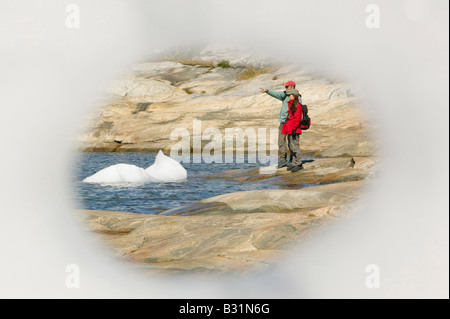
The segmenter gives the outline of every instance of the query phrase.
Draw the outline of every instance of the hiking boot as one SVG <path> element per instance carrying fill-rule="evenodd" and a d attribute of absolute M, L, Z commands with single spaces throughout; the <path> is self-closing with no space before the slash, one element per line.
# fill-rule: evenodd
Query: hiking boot
<path fill-rule="evenodd" d="M 278 166 L 276 167 L 281 168 L 287 166 L 288 162 L 285 160 L 281 160 L 278 164 Z"/>
<path fill-rule="evenodd" d="M 296 167 L 296 165 L 290 164 L 287 165 L 287 170 L 290 171 L 295 167 Z"/>
<path fill-rule="evenodd" d="M 294 173 L 297 172 L 303 169 L 304 168 L 302 164 L 295 166 L 290 170 L 293 174 Z"/>

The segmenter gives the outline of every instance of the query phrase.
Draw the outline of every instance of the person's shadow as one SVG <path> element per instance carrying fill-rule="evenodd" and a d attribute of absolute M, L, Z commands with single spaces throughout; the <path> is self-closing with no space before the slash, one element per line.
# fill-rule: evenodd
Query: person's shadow
<path fill-rule="evenodd" d="M 302 164 L 309 163 L 311 163 L 315 161 L 314 159 L 304 159 L 306 160 L 302 160 Z M 290 164 L 292 161 L 291 157 L 289 160 Z"/>

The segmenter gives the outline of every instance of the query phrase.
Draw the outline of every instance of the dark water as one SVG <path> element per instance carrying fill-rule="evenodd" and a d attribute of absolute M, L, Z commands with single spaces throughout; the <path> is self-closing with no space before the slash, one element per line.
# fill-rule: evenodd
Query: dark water
<path fill-rule="evenodd" d="M 76 155 L 74 170 L 75 186 L 74 193 L 80 208 L 85 209 L 131 212 L 147 214 L 157 214 L 169 209 L 176 208 L 182 205 L 222 194 L 240 191 L 263 189 L 274 189 L 279 187 L 265 182 L 242 182 L 217 179 L 204 179 L 208 175 L 234 169 L 250 168 L 259 167 L 259 164 L 236 163 L 228 164 L 206 164 L 182 163 L 188 174 L 187 180 L 183 182 L 159 183 L 152 183 L 136 186 L 111 186 L 86 183 L 80 182 L 85 178 L 109 166 L 121 163 L 132 164 L 145 169 L 153 164 L 156 154 L 140 153 L 82 153 Z"/>

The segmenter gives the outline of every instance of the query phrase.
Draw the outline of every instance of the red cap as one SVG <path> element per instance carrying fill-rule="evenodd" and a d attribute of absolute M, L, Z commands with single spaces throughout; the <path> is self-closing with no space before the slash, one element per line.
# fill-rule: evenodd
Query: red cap
<path fill-rule="evenodd" d="M 284 86 L 287 87 L 285 86 L 290 86 L 291 85 L 295 87 L 296 85 L 296 83 L 292 81 L 289 81 L 285 83 Z"/>

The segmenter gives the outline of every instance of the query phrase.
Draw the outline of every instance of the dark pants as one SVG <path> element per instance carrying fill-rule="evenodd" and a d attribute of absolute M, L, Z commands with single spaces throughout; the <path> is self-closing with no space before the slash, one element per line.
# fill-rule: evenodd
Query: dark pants
<path fill-rule="evenodd" d="M 288 135 L 288 145 L 290 152 L 292 160 L 292 164 L 295 165 L 301 165 L 302 163 L 302 156 L 300 148 L 300 134 L 295 134 L 291 135 Z"/>
<path fill-rule="evenodd" d="M 302 162 L 302 156 L 300 148 L 300 134 L 288 135 L 281 134 L 283 123 L 280 123 L 279 130 L 278 140 L 279 158 L 279 162 L 286 160 L 287 154 L 287 148 L 289 147 L 290 152 L 292 160 L 292 164 L 296 165 L 300 165 Z"/>
<path fill-rule="evenodd" d="M 282 162 L 286 160 L 287 150 L 286 135 L 284 135 L 280 132 L 282 132 L 283 123 L 280 123 L 278 135 L 278 144 L 279 158 L 279 162 Z"/>

